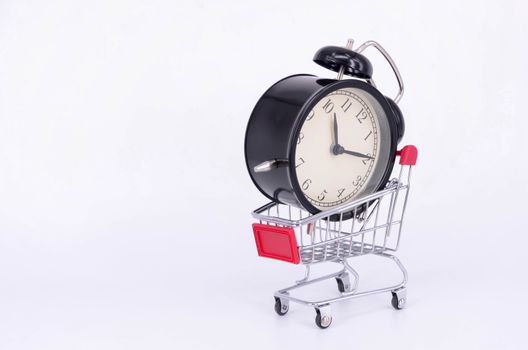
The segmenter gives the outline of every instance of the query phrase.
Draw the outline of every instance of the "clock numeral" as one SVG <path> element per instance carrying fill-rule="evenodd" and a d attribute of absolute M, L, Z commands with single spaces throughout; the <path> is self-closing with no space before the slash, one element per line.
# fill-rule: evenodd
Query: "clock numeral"
<path fill-rule="evenodd" d="M 296 165 L 296 169 L 297 168 L 306 162 L 304 160 L 302 157 L 299 157 L 299 159 Z"/>
<path fill-rule="evenodd" d="M 315 111 L 313 110 L 311 110 L 306 119 L 306 121 L 307 121 L 311 120 L 314 116 L 315 115 Z"/>
<path fill-rule="evenodd" d="M 351 106 L 352 102 L 349 102 L 349 101 L 348 97 L 347 99 L 341 107 L 345 113 L 346 112 L 348 111 L 348 110 Z"/>
<path fill-rule="evenodd" d="M 311 179 L 307 179 L 303 182 L 302 187 L 302 189 L 305 190 L 307 190 L 311 184 L 312 182 L 312 180 Z"/>
<path fill-rule="evenodd" d="M 302 139 L 304 138 L 304 134 L 301 132 L 300 132 L 297 140 L 297 144 L 300 144 Z"/>
<path fill-rule="evenodd" d="M 334 103 L 330 100 L 332 99 L 328 99 L 328 101 L 324 104 L 322 108 L 326 113 L 330 113 L 333 109 L 334 107 Z"/>
<path fill-rule="evenodd" d="M 363 107 L 359 112 L 355 117 L 356 117 L 359 123 L 362 123 L 368 116 L 366 110 L 365 112 Z"/>
<path fill-rule="evenodd" d="M 359 185 L 362 178 L 362 177 L 358 175 L 356 179 L 357 180 L 354 180 L 352 184 L 353 184 L 353 186 L 357 187 Z"/>
<path fill-rule="evenodd" d="M 341 188 L 343 189 L 338 189 L 338 198 L 340 198 L 344 192 L 345 190 L 345 188 Z"/>
<path fill-rule="evenodd" d="M 367 165 L 367 163 L 375 159 L 371 159 L 365 158 L 367 159 L 362 159 L 363 164 L 366 165 Z M 367 153 L 367 156 L 371 157 L 371 154 L 369 153 Z"/>
<path fill-rule="evenodd" d="M 317 199 L 320 201 L 323 201 L 327 192 L 326 190 L 322 190 L 324 191 L 319 195 L 318 195 Z"/>
<path fill-rule="evenodd" d="M 370 131 L 368 135 L 363 139 L 366 141 L 367 141 L 367 140 L 372 133 L 372 131 Z"/>

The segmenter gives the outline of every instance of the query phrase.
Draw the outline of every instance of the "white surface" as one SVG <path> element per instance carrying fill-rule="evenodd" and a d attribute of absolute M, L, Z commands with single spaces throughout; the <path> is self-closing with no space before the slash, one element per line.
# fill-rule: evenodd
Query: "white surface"
<path fill-rule="evenodd" d="M 71 2 L 1 1 L 0 10 L 0 349 L 88 349 L 293 348 L 302 347 L 328 349 L 346 344 L 355 348 L 438 349 L 525 349 L 525 316 L 528 311 L 525 249 L 526 175 L 526 93 L 528 52 L 525 47 L 526 5 L 521 1 L 430 2 L 408 1 L 268 1 L 264 2 L 110 1 Z M 248 116 L 259 95 L 272 83 L 288 74 L 304 72 L 334 76 L 310 61 L 316 49 L 327 44 L 344 45 L 348 37 L 381 41 L 398 63 L 407 87 L 401 106 L 408 124 L 404 142 L 419 145 L 420 159 L 416 168 L 400 256 L 410 272 L 409 307 L 400 313 L 391 309 L 388 294 L 336 305 L 333 326 L 324 332 L 315 328 L 313 310 L 294 305 L 284 319 L 274 315 L 272 292 L 301 276 L 301 268 L 256 257 L 248 212 L 265 202 L 247 176 L 243 158 L 243 135 Z M 381 59 L 375 58 L 377 84 L 391 95 L 396 85 Z M 376 276 L 385 276 L 368 263 L 365 270 Z"/>

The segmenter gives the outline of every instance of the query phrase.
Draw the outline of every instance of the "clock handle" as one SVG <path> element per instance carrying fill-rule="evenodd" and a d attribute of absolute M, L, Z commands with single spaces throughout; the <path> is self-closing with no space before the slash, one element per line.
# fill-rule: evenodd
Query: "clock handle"
<path fill-rule="evenodd" d="M 404 85 L 399 71 L 394 61 L 385 49 L 378 43 L 374 41 L 367 41 L 357 48 L 355 52 L 359 53 L 363 52 L 367 48 L 372 46 L 377 49 L 384 57 L 388 62 L 392 69 L 396 77 L 399 87 L 399 92 L 393 100 L 396 104 L 400 101 L 403 95 L 404 91 Z M 375 85 L 371 78 L 369 81 L 372 85 L 376 86 Z"/>

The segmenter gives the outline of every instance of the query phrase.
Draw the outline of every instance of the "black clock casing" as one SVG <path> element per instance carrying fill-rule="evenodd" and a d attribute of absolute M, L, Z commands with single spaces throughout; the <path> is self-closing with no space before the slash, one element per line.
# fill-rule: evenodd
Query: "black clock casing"
<path fill-rule="evenodd" d="M 390 133 L 390 153 L 383 177 L 376 190 L 384 188 L 391 174 L 396 154 L 396 147 L 404 132 L 404 122 L 402 114 L 397 105 L 390 99 L 384 96 L 374 87 L 368 83 L 358 79 L 346 79 L 342 80 L 324 79 L 310 74 L 299 74 L 284 78 L 270 87 L 259 100 L 253 110 L 248 123 L 245 136 L 245 158 L 248 171 L 252 180 L 257 188 L 270 200 L 304 208 L 313 214 L 321 211 L 312 205 L 304 196 L 296 176 L 294 158 L 298 135 L 305 119 L 310 111 L 319 100 L 333 91 L 349 87 L 364 90 L 376 99 L 387 116 Z M 277 167 L 267 172 L 255 172 L 254 167 L 259 164 L 271 160 L 275 160 Z M 363 74 L 361 78 L 370 78 Z"/>

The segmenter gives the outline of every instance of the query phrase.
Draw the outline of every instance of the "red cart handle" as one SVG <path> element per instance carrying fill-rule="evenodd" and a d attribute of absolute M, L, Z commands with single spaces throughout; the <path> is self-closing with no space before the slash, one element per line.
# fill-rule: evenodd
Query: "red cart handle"
<path fill-rule="evenodd" d="M 418 152 L 417 148 L 413 145 L 407 145 L 400 150 L 396 152 L 396 155 L 400 157 L 399 164 L 402 165 L 407 165 L 412 166 L 416 164 L 417 160 Z"/>

